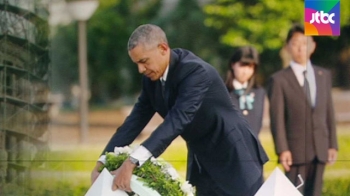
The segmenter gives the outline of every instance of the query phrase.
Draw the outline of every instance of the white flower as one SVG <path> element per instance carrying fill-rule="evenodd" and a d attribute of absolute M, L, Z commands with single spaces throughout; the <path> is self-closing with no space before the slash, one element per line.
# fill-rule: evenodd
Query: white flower
<path fill-rule="evenodd" d="M 161 167 L 161 171 L 166 174 L 170 175 L 170 177 L 174 180 L 180 179 L 179 178 L 180 176 L 179 175 L 175 169 L 172 165 L 164 161 L 166 160 L 159 158 L 156 160 L 158 161 L 158 165 L 162 166 Z"/>
<path fill-rule="evenodd" d="M 130 154 L 132 151 L 132 150 L 129 146 L 125 146 L 124 148 L 123 146 L 122 153 Z"/>
<path fill-rule="evenodd" d="M 159 157 L 158 156 L 157 160 L 159 163 L 164 164 L 165 162 L 165 160 L 163 158 Z"/>
<path fill-rule="evenodd" d="M 159 160 L 153 157 L 151 157 L 150 162 L 151 160 L 152 164 L 159 166 L 162 166 L 162 164 L 158 161 Z"/>
<path fill-rule="evenodd" d="M 117 155 L 124 153 L 126 154 L 130 154 L 132 150 L 131 149 L 129 146 L 125 146 L 123 147 L 115 147 L 114 149 L 114 153 Z"/>
<path fill-rule="evenodd" d="M 165 171 L 170 175 L 173 180 L 175 180 L 179 178 L 179 174 L 177 172 L 173 167 L 170 166 L 166 168 Z"/>
<path fill-rule="evenodd" d="M 188 196 L 194 196 L 194 192 L 193 194 L 194 191 L 192 185 L 187 181 L 185 181 L 181 186 L 181 190 Z"/>
<path fill-rule="evenodd" d="M 171 177 L 171 179 L 175 181 L 181 187 L 179 187 L 185 196 L 194 196 L 195 190 L 192 186 L 188 181 L 181 183 L 180 176 L 172 165 L 161 158 L 157 158 L 151 157 L 150 160 L 153 165 L 159 166 L 160 171 L 164 173 L 166 175 Z M 129 155 L 132 153 L 132 149 L 136 149 L 137 147 L 138 146 L 131 148 L 128 146 L 124 146 L 126 147 L 116 147 L 114 148 L 114 152 L 109 152 L 108 155 L 118 156 L 121 154 L 125 154 Z M 139 196 L 136 194 L 132 195 L 135 196 Z"/>

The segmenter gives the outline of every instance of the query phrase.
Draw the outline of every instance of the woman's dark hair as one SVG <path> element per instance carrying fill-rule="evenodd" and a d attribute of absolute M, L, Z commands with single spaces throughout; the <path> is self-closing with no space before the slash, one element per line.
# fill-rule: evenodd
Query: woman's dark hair
<path fill-rule="evenodd" d="M 235 64 L 236 62 L 240 62 L 242 67 L 243 66 L 249 66 L 254 65 L 254 72 L 253 76 L 249 79 L 248 84 L 248 86 L 246 92 L 249 92 L 250 89 L 254 87 L 254 88 L 258 86 L 258 85 L 255 80 L 256 74 L 257 74 L 257 70 L 259 63 L 259 55 L 257 51 L 254 47 L 250 46 L 242 46 L 244 47 L 239 47 L 233 54 L 230 59 L 228 65 L 228 69 L 225 82 L 227 89 L 230 91 L 234 90 L 233 84 L 234 76 L 234 71 L 232 68 L 232 64 Z"/>

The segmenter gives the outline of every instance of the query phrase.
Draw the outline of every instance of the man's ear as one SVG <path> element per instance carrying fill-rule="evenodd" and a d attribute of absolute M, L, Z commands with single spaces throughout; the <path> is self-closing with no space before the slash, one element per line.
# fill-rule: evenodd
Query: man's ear
<path fill-rule="evenodd" d="M 168 44 L 167 44 L 163 42 L 164 43 L 160 43 L 158 46 L 158 50 L 159 49 L 162 55 L 164 55 L 168 52 L 169 48 Z"/>

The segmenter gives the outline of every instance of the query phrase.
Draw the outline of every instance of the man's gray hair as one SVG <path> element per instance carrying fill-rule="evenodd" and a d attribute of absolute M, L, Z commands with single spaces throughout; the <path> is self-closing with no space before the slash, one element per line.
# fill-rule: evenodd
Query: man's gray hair
<path fill-rule="evenodd" d="M 163 30 L 159 27 L 155 25 L 151 24 L 145 24 L 136 28 L 132 34 L 131 35 L 128 42 L 128 51 L 132 50 L 134 48 L 139 44 L 143 44 L 144 47 L 148 49 L 161 43 L 168 43 L 167 40 L 166 35 Z"/>

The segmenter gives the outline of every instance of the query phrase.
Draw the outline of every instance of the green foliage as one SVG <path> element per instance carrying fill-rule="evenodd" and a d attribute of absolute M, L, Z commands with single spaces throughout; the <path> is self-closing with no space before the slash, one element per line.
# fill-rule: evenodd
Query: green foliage
<path fill-rule="evenodd" d="M 291 1 L 269 0 L 225 0 L 207 1 L 212 3 L 205 5 L 199 4 L 197 0 L 178 0 L 175 8 L 167 12 L 161 12 L 171 1 L 157 0 L 100 0 L 100 5 L 96 12 L 87 23 L 89 78 L 91 93 L 91 103 L 102 105 L 118 99 L 135 101 L 129 98 L 138 93 L 141 88 L 141 76 L 138 72 L 137 67 L 130 59 L 127 52 L 126 45 L 131 32 L 140 24 L 149 23 L 157 24 L 165 30 L 171 48 L 181 47 L 190 50 L 214 66 L 223 77 L 227 69 L 227 62 L 234 48 L 244 45 L 254 45 L 260 52 L 261 62 L 259 80 L 264 84 L 270 75 L 282 67 L 279 53 L 284 43 L 287 32 L 293 22 L 303 22 L 304 4 L 302 0 Z M 77 32 L 76 23 L 58 27 L 56 32 L 54 31 L 51 50 L 52 66 L 52 73 L 51 86 L 53 91 L 60 91 L 66 95 L 70 95 L 71 84 L 78 84 Z M 346 52 L 349 47 L 350 1 L 341 0 L 341 37 L 315 37 L 317 44 L 317 48 L 311 60 L 319 65 L 333 69 L 335 74 L 335 84 L 339 86 L 350 86 L 348 59 Z"/>
<path fill-rule="evenodd" d="M 92 169 L 96 164 L 96 160 L 104 146 L 93 146 L 89 145 L 82 148 L 74 148 L 74 150 L 58 151 L 54 151 L 49 154 L 47 162 L 42 170 L 47 172 L 47 175 L 36 176 L 33 170 L 33 178 L 26 182 L 32 187 L 28 188 L 22 186 L 18 186 L 11 184 L 0 185 L 0 196 L 7 196 L 81 196 L 85 194 L 89 188 L 90 184 L 90 173 Z M 337 125 L 338 135 L 339 152 L 337 162 L 331 166 L 327 166 L 324 176 L 323 196 L 346 196 L 350 195 L 349 185 L 350 187 L 350 138 L 349 125 Z M 186 170 L 186 144 L 181 140 L 175 140 L 162 156 L 166 161 L 172 163 L 179 173 L 185 174 Z M 276 166 L 278 166 L 271 134 L 268 130 L 264 130 L 260 133 L 259 138 L 270 159 L 264 166 L 264 177 L 267 178 Z M 126 157 L 119 161 L 119 165 L 124 161 Z"/>
<path fill-rule="evenodd" d="M 205 14 L 202 9 L 197 0 L 179 0 L 175 8 L 169 13 L 163 16 L 158 18 L 156 21 L 162 28 L 167 34 L 168 40 L 172 48 L 178 48 L 178 47 L 187 49 L 193 52 L 211 64 L 215 67 L 220 71 L 220 67 L 222 63 L 222 59 L 220 55 L 220 50 L 221 52 L 223 46 L 219 42 L 219 35 L 216 29 L 206 27 L 203 22 L 205 19 Z"/>
<path fill-rule="evenodd" d="M 140 89 L 141 81 L 141 75 L 138 73 L 137 66 L 131 61 L 127 51 L 127 42 L 129 37 L 132 32 L 138 25 L 149 22 L 155 16 L 160 4 L 160 0 L 135 1 L 121 0 L 110 0 L 103 2 L 97 11 L 89 22 L 89 28 L 88 32 L 90 37 L 89 46 L 92 50 L 89 50 L 89 60 L 90 64 L 89 68 L 91 81 L 91 87 L 93 102 L 107 102 L 110 98 L 114 99 L 123 96 L 129 96 L 136 92 Z"/>
<path fill-rule="evenodd" d="M 204 23 L 208 26 L 218 29 L 223 33 L 220 39 L 221 43 L 235 47 L 245 45 L 253 45 L 261 52 L 267 49 L 279 49 L 283 45 L 283 41 L 292 22 L 302 22 L 303 17 L 304 3 L 301 1 L 259 0 L 242 1 L 236 0 L 227 0 L 223 1 L 217 1 L 213 4 L 207 5 L 204 9 L 208 16 Z"/>
<path fill-rule="evenodd" d="M 88 185 L 79 185 L 73 184 L 69 181 L 58 182 L 50 183 L 47 181 L 45 182 L 41 182 L 41 186 L 37 186 L 29 189 L 24 187 L 11 184 L 7 184 L 3 186 L 0 186 L 0 191 L 1 195 L 6 196 L 38 196 L 81 196 L 85 194 L 88 189 Z M 322 194 L 324 196 L 348 196 L 350 193 L 350 178 L 337 178 L 335 179 L 326 179 L 324 183 Z"/>
<path fill-rule="evenodd" d="M 91 101 L 95 103 L 105 103 L 111 100 L 124 96 L 130 96 L 139 91 L 141 83 L 141 75 L 138 74 L 137 67 L 130 59 L 127 52 L 127 42 L 130 35 L 137 26 L 144 23 L 148 23 L 155 17 L 160 5 L 161 0 L 138 0 L 134 1 L 126 0 L 100 0 L 100 5 L 92 17 L 87 23 L 88 65 L 89 79 L 91 94 Z M 53 91 L 58 91 L 63 92 L 66 96 L 70 94 L 71 85 L 78 83 L 78 71 L 77 30 L 76 23 L 58 27 L 53 37 L 52 58 L 53 79 L 52 84 Z"/>
<path fill-rule="evenodd" d="M 70 94 L 70 85 L 78 83 L 78 56 L 77 49 L 78 51 L 77 42 L 77 29 L 72 26 L 68 26 L 66 27 L 58 28 L 53 39 L 51 41 L 51 48 L 52 46 L 51 53 L 52 68 L 51 81 L 51 90 L 54 92 L 58 91 L 64 94 Z"/>
<path fill-rule="evenodd" d="M 157 191 L 160 195 L 175 196 L 183 196 L 184 194 L 181 189 L 181 185 L 179 181 L 172 179 L 170 175 L 163 171 L 165 166 L 166 168 L 166 163 L 155 164 L 148 160 L 140 167 L 136 167 L 133 172 L 134 175 L 138 176 L 140 181 L 144 181 L 145 185 Z M 113 171 L 120 167 L 124 161 L 130 156 L 126 153 L 123 153 L 116 155 L 113 153 L 106 153 L 106 161 L 105 165 L 101 166 L 100 171 L 104 168 L 108 169 L 109 171 Z"/>
<path fill-rule="evenodd" d="M 323 196 L 346 196 L 350 195 L 350 179 L 346 178 L 337 178 L 339 179 L 335 179 L 325 180 L 323 188 L 322 193 Z"/>
<path fill-rule="evenodd" d="M 251 0 L 247 1 L 239 0 L 220 0 L 206 6 L 205 6 L 204 10 L 207 14 L 205 25 L 218 29 L 223 33 L 220 39 L 221 43 L 235 47 L 239 46 L 252 44 L 261 52 L 267 49 L 278 49 L 282 47 L 288 30 L 293 22 L 297 22 L 303 24 L 304 16 L 304 1 L 299 0 L 295 1 L 265 0 Z M 349 25 L 350 20 L 350 1 L 341 1 L 341 26 Z"/>
<path fill-rule="evenodd" d="M 348 26 L 350 23 L 350 1 L 346 1 L 342 0 L 340 2 L 340 19 L 341 17 L 340 23 L 341 27 Z"/>
<path fill-rule="evenodd" d="M 350 140 L 349 125 L 338 125 L 337 127 L 338 143 L 339 147 L 338 158 L 335 164 L 326 166 L 326 170 L 324 176 L 324 183 L 322 191 L 322 196 L 345 196 L 350 195 L 350 159 L 350 154 L 348 153 L 350 150 Z M 259 138 L 264 148 L 267 153 L 270 160 L 264 166 L 264 175 L 265 179 L 269 176 L 275 167 L 279 167 L 283 171 L 281 165 L 277 164 L 277 157 L 275 153 L 273 141 L 270 131 L 262 131 L 259 136 Z"/>
<path fill-rule="evenodd" d="M 120 167 L 124 161 L 128 158 L 128 155 L 125 153 L 120 154 L 117 156 L 116 157 L 114 153 L 106 153 L 106 163 L 102 166 L 101 167 L 99 171 L 101 172 L 103 169 L 104 168 L 105 168 L 109 171 L 113 171 Z"/>
<path fill-rule="evenodd" d="M 300 0 L 291 1 L 269 0 L 217 0 L 207 5 L 203 9 L 207 16 L 204 22 L 206 26 L 215 29 L 219 31 L 220 43 L 234 48 L 244 45 L 252 45 L 256 47 L 260 53 L 261 61 L 261 65 L 259 69 L 260 76 L 259 81 L 263 84 L 265 84 L 270 75 L 282 68 L 282 64 L 280 54 L 280 50 L 283 46 L 289 29 L 293 23 L 299 23 L 303 24 L 304 16 L 304 1 Z M 334 82 L 336 86 L 350 87 L 350 77 L 349 79 L 350 68 L 347 62 L 350 57 L 343 54 L 349 49 L 350 1 L 341 1 L 340 8 L 341 36 L 337 37 L 325 36 L 320 37 L 316 36 L 317 48 L 312 57 L 312 62 L 319 65 L 335 70 L 335 78 L 340 78 Z"/>
<path fill-rule="evenodd" d="M 21 186 L 9 183 L 2 186 L 0 186 L 0 195 L 5 196 L 81 196 L 85 194 L 88 189 L 88 187 L 86 186 L 73 184 L 69 182 L 60 182 L 52 183 L 37 181 L 35 186 L 31 187 L 25 186 Z"/>
<path fill-rule="evenodd" d="M 179 196 L 185 195 L 184 194 L 180 188 L 181 185 L 179 181 L 173 180 L 170 175 L 168 175 L 161 171 L 162 169 L 160 165 L 156 165 L 152 163 L 149 159 L 143 166 L 135 170 L 134 174 L 140 177 L 139 179 L 144 182 L 150 187 L 157 191 L 160 195 Z"/>

